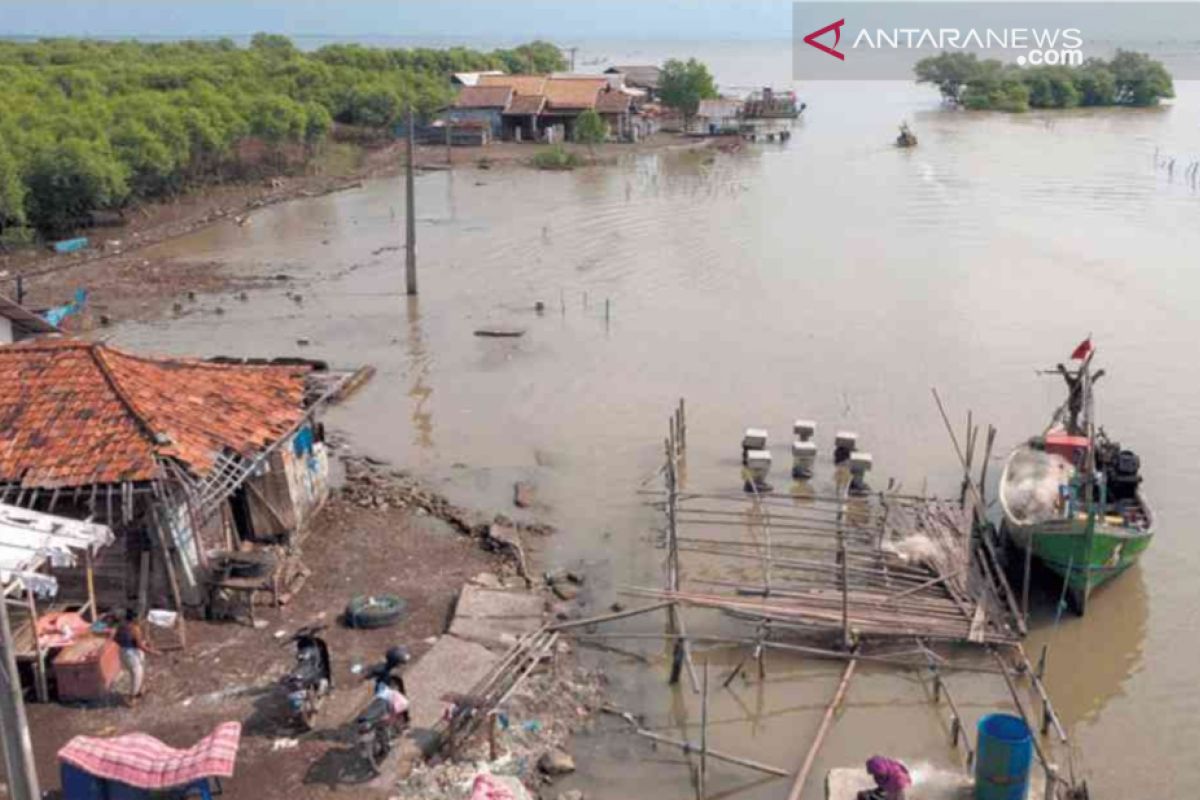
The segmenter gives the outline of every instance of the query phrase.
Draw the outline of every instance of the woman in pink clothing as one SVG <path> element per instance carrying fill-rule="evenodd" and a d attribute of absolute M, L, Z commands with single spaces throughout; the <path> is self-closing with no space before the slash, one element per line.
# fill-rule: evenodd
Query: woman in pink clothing
<path fill-rule="evenodd" d="M 912 785 L 910 773 L 904 764 L 897 760 L 881 756 L 874 756 L 866 762 L 866 770 L 876 782 L 876 789 L 864 790 L 858 793 L 857 800 L 905 800 L 905 790 Z"/>

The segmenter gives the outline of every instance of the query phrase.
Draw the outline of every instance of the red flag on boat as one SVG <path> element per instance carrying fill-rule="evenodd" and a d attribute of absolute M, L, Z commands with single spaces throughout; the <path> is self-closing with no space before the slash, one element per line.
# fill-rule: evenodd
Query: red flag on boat
<path fill-rule="evenodd" d="M 1071 354 L 1071 360 L 1080 360 L 1085 359 L 1092 350 L 1092 345 L 1090 336 L 1077 345 Z"/>

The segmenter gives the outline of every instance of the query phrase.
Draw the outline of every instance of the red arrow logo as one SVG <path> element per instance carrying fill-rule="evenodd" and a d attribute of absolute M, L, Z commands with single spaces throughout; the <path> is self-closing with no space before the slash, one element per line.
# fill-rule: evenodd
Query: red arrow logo
<path fill-rule="evenodd" d="M 803 41 L 817 49 L 822 51 L 841 60 L 845 61 L 845 55 L 835 49 L 840 42 L 841 34 L 841 29 L 845 22 L 843 18 L 811 33 L 804 37 Z M 816 40 L 831 31 L 835 32 L 835 40 L 833 46 L 830 47 Z"/>

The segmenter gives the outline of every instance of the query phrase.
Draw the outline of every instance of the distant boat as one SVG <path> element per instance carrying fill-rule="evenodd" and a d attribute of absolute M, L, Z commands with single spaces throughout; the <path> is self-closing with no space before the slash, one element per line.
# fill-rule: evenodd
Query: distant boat
<path fill-rule="evenodd" d="M 1055 371 L 1067 380 L 1068 400 L 1056 411 L 1046 432 L 1017 447 L 1008 457 L 1000 483 L 1000 499 L 1004 517 L 1002 531 L 1028 559 L 1032 555 L 1064 582 L 1059 584 L 1076 613 L 1084 614 L 1090 593 L 1134 564 L 1149 545 L 1154 533 L 1154 514 L 1141 489 L 1140 459 L 1133 451 L 1124 448 L 1095 426 L 1093 386 L 1105 371 L 1091 372 L 1094 350 L 1089 339 L 1079 345 L 1071 356 L 1080 363 L 1073 371 L 1060 364 Z"/>

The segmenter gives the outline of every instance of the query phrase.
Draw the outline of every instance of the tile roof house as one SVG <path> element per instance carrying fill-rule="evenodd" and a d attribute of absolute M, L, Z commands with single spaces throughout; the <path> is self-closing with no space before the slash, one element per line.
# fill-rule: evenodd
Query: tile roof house
<path fill-rule="evenodd" d="M 540 95 L 545 93 L 545 85 L 548 77 L 544 75 L 481 75 L 477 85 L 482 87 L 493 86 L 502 86 L 512 88 L 517 95 Z"/>
<path fill-rule="evenodd" d="M 302 528 L 328 496 L 328 455 L 314 417 L 342 383 L 322 389 L 328 376 L 316 362 L 218 363 L 196 359 L 145 357 L 103 344 L 56 337 L 0 346 L 0 503 L 109 525 L 117 536 L 107 574 L 111 600 L 119 606 L 143 590 L 128 568 L 137 569 L 137 551 L 167 553 L 155 559 L 172 579 L 158 582 L 159 591 L 172 590 L 176 603 L 201 604 L 214 552 L 289 534 Z"/>
<path fill-rule="evenodd" d="M 477 85 L 464 87 L 460 92 L 453 105 L 445 114 L 445 121 L 455 127 L 473 126 L 486 128 L 487 133 L 479 143 L 485 145 L 490 138 L 500 136 L 503 129 L 503 115 L 514 97 L 514 90 L 508 86 Z"/>
<path fill-rule="evenodd" d="M 454 104 L 454 108 L 487 109 L 506 109 L 513 98 L 514 90 L 507 86 L 467 86 L 461 90 Z"/>

